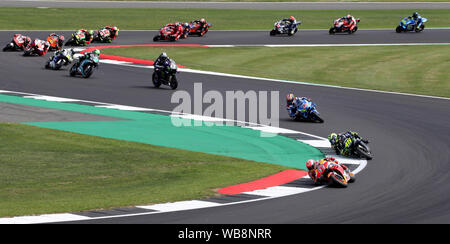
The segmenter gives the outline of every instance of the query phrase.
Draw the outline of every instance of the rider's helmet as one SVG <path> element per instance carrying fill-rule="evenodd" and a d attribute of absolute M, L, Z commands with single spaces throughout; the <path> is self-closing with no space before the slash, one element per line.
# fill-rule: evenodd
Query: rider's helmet
<path fill-rule="evenodd" d="M 93 36 L 94 32 L 93 30 L 89 30 L 89 32 L 88 32 L 90 36 Z"/>
<path fill-rule="evenodd" d="M 349 19 L 353 18 L 352 17 L 352 15 L 348 14 L 346 17 Z"/>
<path fill-rule="evenodd" d="M 292 16 L 291 16 L 288 18 L 292 21 L 295 21 L 295 18 Z"/>
<path fill-rule="evenodd" d="M 294 94 L 291 93 L 286 96 L 286 101 L 288 106 L 292 105 L 293 102 L 295 98 Z"/>
<path fill-rule="evenodd" d="M 162 62 L 163 62 L 168 59 L 168 55 L 164 52 L 162 53 L 161 53 L 159 57 Z"/>
<path fill-rule="evenodd" d="M 64 35 L 60 35 L 59 38 L 61 41 L 64 41 L 65 39 Z"/>
<path fill-rule="evenodd" d="M 418 12 L 414 12 L 412 15 L 413 18 L 416 19 L 418 18 Z"/>
<path fill-rule="evenodd" d="M 72 48 L 69 50 L 71 55 L 72 57 L 75 53 L 74 49 Z"/>
<path fill-rule="evenodd" d="M 95 49 L 92 53 L 98 55 L 100 55 L 100 50 L 99 49 Z"/>
<path fill-rule="evenodd" d="M 336 145 L 338 142 L 338 137 L 336 133 L 331 133 L 328 137 L 328 139 L 331 144 L 332 145 Z"/>
<path fill-rule="evenodd" d="M 306 166 L 308 170 L 310 170 L 314 169 L 315 161 L 313 159 L 309 159 L 306 163 Z"/>
<path fill-rule="evenodd" d="M 112 28 L 113 31 L 117 31 L 119 29 L 115 26 L 113 27 Z"/>

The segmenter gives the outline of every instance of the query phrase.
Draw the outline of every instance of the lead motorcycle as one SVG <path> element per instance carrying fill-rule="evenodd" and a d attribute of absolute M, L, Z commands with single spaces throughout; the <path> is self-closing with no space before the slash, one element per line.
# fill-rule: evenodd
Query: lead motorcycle
<path fill-rule="evenodd" d="M 169 86 L 174 90 L 178 87 L 178 82 L 176 76 L 177 70 L 177 66 L 176 64 L 173 60 L 169 59 L 164 62 L 163 66 L 164 68 L 155 68 L 154 72 L 152 76 L 152 81 L 155 87 L 158 88 L 163 84 Z"/>
<path fill-rule="evenodd" d="M 412 17 L 406 17 L 400 21 L 400 23 L 396 28 L 396 32 L 398 33 L 412 31 L 419 32 L 423 31 L 425 27 L 424 23 L 427 22 L 427 18 L 423 18 L 425 17 L 418 18 L 417 23 L 416 22 Z"/>
<path fill-rule="evenodd" d="M 10 43 L 7 44 L 3 49 L 4 53 L 6 51 L 23 51 L 31 42 L 31 38 L 27 36 L 24 36 L 20 34 L 14 34 L 13 38 Z"/>
<path fill-rule="evenodd" d="M 84 78 L 89 78 L 93 73 L 95 68 L 98 68 L 99 58 L 97 55 L 93 55 L 89 58 L 87 58 L 83 60 L 78 65 L 78 62 L 73 65 L 70 70 L 70 76 L 74 77 L 72 76 L 80 75 Z M 81 66 L 81 70 L 77 69 Z"/>
<path fill-rule="evenodd" d="M 318 178 L 322 176 L 324 176 L 324 180 L 326 184 L 327 183 L 332 186 L 343 187 L 347 187 L 349 183 L 353 183 L 355 180 L 355 175 L 348 170 L 349 169 L 345 170 L 339 163 L 332 162 L 330 161 L 326 161 L 322 164 L 321 164 L 317 170 L 317 176 Z"/>
<path fill-rule="evenodd" d="M 303 100 L 303 103 L 299 103 L 295 102 L 293 104 L 296 108 L 296 112 L 294 116 L 292 117 L 290 113 L 291 118 L 297 121 L 303 121 L 305 120 L 315 122 L 323 123 L 325 121 L 319 116 L 319 112 L 317 110 L 317 105 L 309 99 L 305 100 Z"/>

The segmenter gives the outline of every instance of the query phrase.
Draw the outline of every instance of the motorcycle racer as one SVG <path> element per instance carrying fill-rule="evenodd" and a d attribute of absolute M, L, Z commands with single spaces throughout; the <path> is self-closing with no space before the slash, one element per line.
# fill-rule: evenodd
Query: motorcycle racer
<path fill-rule="evenodd" d="M 204 18 L 200 18 L 202 19 L 192 21 L 191 23 L 193 24 L 197 24 L 197 22 L 200 26 L 202 32 L 207 26 L 207 23 L 205 19 Z"/>
<path fill-rule="evenodd" d="M 361 139 L 364 143 L 368 143 L 368 140 L 363 139 L 359 136 L 357 132 L 350 131 L 346 131 L 348 132 L 336 134 L 338 133 L 331 133 L 328 137 L 328 139 L 330 143 L 338 155 L 349 156 L 351 152 L 351 149 L 355 139 Z"/>
<path fill-rule="evenodd" d="M 100 39 L 100 41 L 107 42 L 111 43 L 118 35 L 119 31 L 119 28 L 115 26 L 106 26 L 104 27 L 98 31 L 99 38 L 100 36 L 100 32 L 104 30 L 110 31 L 108 32 L 111 34 L 104 39 Z"/>
<path fill-rule="evenodd" d="M 324 158 L 316 161 L 312 159 L 310 159 L 306 162 L 306 166 L 308 170 L 308 174 L 310 177 L 314 182 L 314 184 L 319 185 L 327 181 L 325 181 L 326 174 L 325 174 L 328 167 L 333 164 L 339 164 L 344 170 L 350 174 L 350 171 L 347 166 L 344 165 L 339 163 L 334 157 L 326 157 Z"/>
<path fill-rule="evenodd" d="M 66 65 L 71 63 L 73 60 L 73 56 L 75 53 L 74 49 L 62 49 L 64 50 L 59 50 L 55 51 L 53 56 L 49 59 L 52 60 L 53 58 L 53 57 L 61 54 L 64 58 L 67 64 Z"/>
<path fill-rule="evenodd" d="M 298 111 L 299 112 L 305 112 L 302 110 L 297 110 L 297 108 L 301 108 L 305 107 L 302 105 L 304 104 L 311 101 L 311 99 L 304 97 L 295 97 L 294 94 L 288 94 L 286 99 L 287 103 L 287 109 L 290 117 L 295 117 Z"/>
<path fill-rule="evenodd" d="M 95 49 L 95 50 L 91 52 L 86 53 L 85 52 L 83 56 L 79 57 L 77 62 L 76 65 L 77 68 L 79 73 L 82 73 L 82 67 L 79 65 L 81 64 L 83 60 L 93 58 L 91 57 L 97 56 L 97 58 L 100 54 L 100 50 L 99 49 Z"/>
<path fill-rule="evenodd" d="M 168 63 L 165 61 L 170 60 L 171 60 L 165 52 L 162 52 L 159 57 L 154 61 L 155 72 L 158 72 L 159 76 L 161 71 L 162 72 L 166 70 L 167 66 Z"/>
<path fill-rule="evenodd" d="M 23 55 L 32 55 L 33 53 L 38 55 L 41 56 L 45 55 L 48 52 L 50 45 L 47 41 L 42 40 L 38 39 L 33 40 L 35 41 L 30 42 L 28 46 L 25 49 L 25 54 Z M 33 47 L 35 51 L 34 52 L 32 51 Z"/>
<path fill-rule="evenodd" d="M 93 39 L 94 35 L 94 31 L 92 30 L 89 31 L 85 29 L 80 29 L 79 32 L 81 32 L 85 35 L 85 39 L 83 41 L 82 45 L 87 45 L 91 43 Z"/>
<path fill-rule="evenodd" d="M 288 23 L 289 25 L 289 27 L 293 24 L 297 23 L 296 22 L 296 21 L 295 17 L 291 16 L 288 18 L 282 19 L 282 21 Z"/>

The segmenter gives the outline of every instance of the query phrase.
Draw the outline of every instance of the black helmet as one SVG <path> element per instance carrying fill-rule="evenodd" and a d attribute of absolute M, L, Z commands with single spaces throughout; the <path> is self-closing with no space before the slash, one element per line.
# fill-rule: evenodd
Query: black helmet
<path fill-rule="evenodd" d="M 418 12 L 414 12 L 412 16 L 413 18 L 417 18 L 418 16 Z"/>

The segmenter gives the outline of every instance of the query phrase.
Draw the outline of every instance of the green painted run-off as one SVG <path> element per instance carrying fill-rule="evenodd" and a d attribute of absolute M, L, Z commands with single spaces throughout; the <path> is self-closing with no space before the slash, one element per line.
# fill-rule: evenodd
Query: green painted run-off
<path fill-rule="evenodd" d="M 131 111 L 127 111 L 68 103 L 39 100 L 14 96 L 0 95 L 0 102 L 12 103 L 33 106 L 90 114 L 120 118 L 125 120 L 113 121 L 96 121 L 80 122 L 76 121 L 64 122 L 41 122 L 23 123 L 30 125 L 71 132 L 102 137 L 143 143 L 207 153 L 228 156 L 261 162 L 283 165 L 300 169 L 305 169 L 305 161 L 311 158 L 317 159 L 323 157 L 322 153 L 316 148 L 290 138 L 278 135 L 271 137 L 261 137 L 260 131 L 234 126 L 217 125 L 209 126 L 185 126 L 179 127 L 172 125 L 171 116 Z"/>

